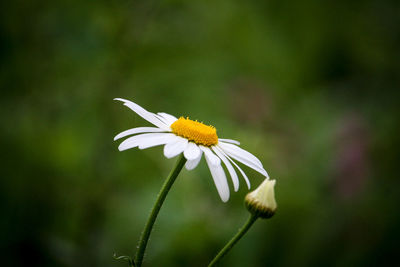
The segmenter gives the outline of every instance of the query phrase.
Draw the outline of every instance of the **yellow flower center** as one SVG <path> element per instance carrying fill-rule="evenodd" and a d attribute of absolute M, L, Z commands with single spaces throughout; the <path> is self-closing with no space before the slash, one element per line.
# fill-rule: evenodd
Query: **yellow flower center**
<path fill-rule="evenodd" d="M 172 132 L 177 135 L 185 138 L 189 140 L 194 142 L 199 145 L 210 146 L 214 145 L 218 143 L 218 138 L 215 127 L 206 125 L 197 121 L 193 121 L 188 118 L 181 117 L 171 125 Z"/>

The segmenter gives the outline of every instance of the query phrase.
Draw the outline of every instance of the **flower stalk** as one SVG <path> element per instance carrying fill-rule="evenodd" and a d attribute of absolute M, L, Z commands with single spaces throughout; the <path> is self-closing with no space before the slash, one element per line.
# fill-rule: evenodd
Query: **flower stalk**
<path fill-rule="evenodd" d="M 209 267 L 215 266 L 232 248 L 244 235 L 250 228 L 258 218 L 268 219 L 272 217 L 275 213 L 277 208 L 277 204 L 275 198 L 275 194 L 274 189 L 276 181 L 274 180 L 265 179 L 257 189 L 247 194 L 245 198 L 245 205 L 247 209 L 250 213 L 250 216 L 246 223 L 240 228 L 238 232 L 223 248 L 211 262 L 208 266 Z"/>
<path fill-rule="evenodd" d="M 216 266 L 216 265 L 232 248 L 244 235 L 258 218 L 258 216 L 253 214 L 251 214 L 245 224 L 239 230 L 235 236 L 224 246 L 211 262 L 208 266 L 209 267 Z"/>
<path fill-rule="evenodd" d="M 139 241 L 138 249 L 135 256 L 134 261 L 136 267 L 141 267 L 143 261 L 144 255 L 150 235 L 154 224 L 158 214 L 165 199 L 169 191 L 186 162 L 185 157 L 181 154 L 174 167 L 168 176 L 163 185 L 158 195 L 155 203 L 152 209 L 149 217 L 146 224 Z"/>

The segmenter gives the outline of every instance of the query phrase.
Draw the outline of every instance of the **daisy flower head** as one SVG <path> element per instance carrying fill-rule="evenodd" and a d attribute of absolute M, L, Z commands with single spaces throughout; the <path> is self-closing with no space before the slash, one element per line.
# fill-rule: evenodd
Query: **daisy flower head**
<path fill-rule="evenodd" d="M 172 158 L 182 153 L 186 159 L 185 168 L 191 170 L 197 167 L 203 155 L 205 158 L 217 190 L 222 201 L 225 202 L 229 200 L 229 187 L 227 181 L 226 175 L 221 163 L 224 164 L 232 180 L 233 186 L 236 192 L 239 188 L 239 180 L 235 168 L 238 170 L 243 177 L 250 190 L 250 181 L 244 172 L 238 165 L 235 160 L 255 170 L 263 175 L 269 180 L 269 177 L 260 160 L 250 153 L 239 147 L 240 143 L 234 140 L 218 138 L 216 127 L 206 125 L 200 122 L 181 117 L 179 119 L 172 115 L 165 113 L 153 113 L 146 110 L 132 101 L 120 98 L 115 98 L 143 118 L 156 127 L 140 127 L 129 129 L 118 134 L 114 139 L 115 140 L 130 136 L 121 143 L 118 148 L 121 151 L 137 147 L 140 149 L 144 149 L 160 145 L 164 145 L 164 155 L 168 158 Z"/>

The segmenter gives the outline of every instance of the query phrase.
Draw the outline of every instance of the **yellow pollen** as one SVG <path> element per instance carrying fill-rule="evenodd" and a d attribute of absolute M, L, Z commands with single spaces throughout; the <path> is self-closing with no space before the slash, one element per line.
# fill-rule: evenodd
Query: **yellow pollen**
<path fill-rule="evenodd" d="M 188 118 L 181 117 L 171 125 L 172 132 L 177 135 L 185 138 L 189 140 L 194 142 L 199 145 L 210 146 L 214 145 L 218 143 L 218 138 L 215 127 L 206 125 L 197 121 L 193 121 Z"/>

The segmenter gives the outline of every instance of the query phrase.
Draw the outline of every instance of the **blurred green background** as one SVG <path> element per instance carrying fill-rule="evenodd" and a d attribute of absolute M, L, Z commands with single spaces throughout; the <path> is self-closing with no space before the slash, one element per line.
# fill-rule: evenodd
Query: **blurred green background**
<path fill-rule="evenodd" d="M 398 175 L 400 55 L 400 1 L 314 1 L 181 1 L 177 0 L 155 1 L 28 1 L 2 1 L 0 5 L 1 167 L 0 198 L 1 216 L 0 235 L 1 266 L 128 266 L 125 262 L 113 261 L 112 254 L 133 254 L 140 234 L 158 191 L 175 160 L 164 159 L 161 146 L 143 151 L 134 149 L 119 153 L 113 137 L 123 130 L 149 124 L 112 98 L 127 98 L 154 112 L 164 111 L 178 116 L 183 115 L 216 126 L 220 137 L 240 140 L 243 148 L 258 156 L 271 176 L 277 180 L 276 193 L 279 209 L 274 219 L 258 222 L 222 262 L 222 266 L 389 266 L 392 259 L 398 261 L 400 182 Z M 197 169 L 182 172 L 162 208 L 148 247 L 145 266 L 205 266 L 249 216 L 242 203 L 247 190 L 243 179 L 239 191 L 225 204 L 220 201 L 206 164 L 203 159 Z M 262 176 L 244 166 L 255 189 L 262 180 Z"/>

